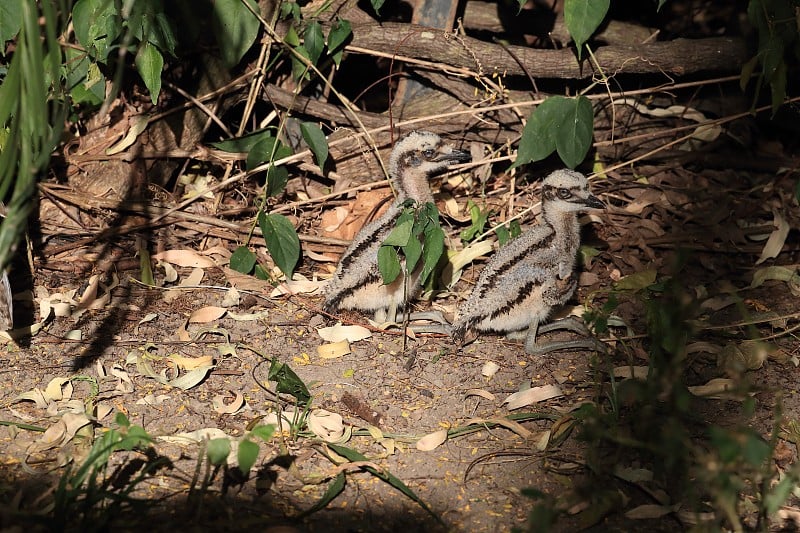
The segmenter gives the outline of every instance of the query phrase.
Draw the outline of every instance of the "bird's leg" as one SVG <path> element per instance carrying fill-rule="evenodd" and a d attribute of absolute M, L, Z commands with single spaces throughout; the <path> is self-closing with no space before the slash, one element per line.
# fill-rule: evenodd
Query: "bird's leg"
<path fill-rule="evenodd" d="M 451 326 L 440 311 L 425 311 L 419 312 L 409 313 L 409 322 L 425 320 L 437 323 L 434 324 L 419 324 L 409 325 L 409 328 L 415 333 L 437 333 L 451 335 Z M 402 322 L 405 315 L 400 314 L 397 318 Z"/>
<path fill-rule="evenodd" d="M 546 324 L 538 328 L 538 333 L 543 333 L 560 329 L 565 329 L 580 334 L 585 338 L 568 341 L 559 341 L 542 344 L 535 343 L 535 336 L 531 338 L 529 329 L 529 335 L 526 339 L 525 352 L 534 355 L 545 355 L 553 351 L 566 350 L 588 350 L 606 352 L 606 346 L 592 335 L 584 323 L 577 317 L 572 316 Z"/>
<path fill-rule="evenodd" d="M 570 315 L 562 319 L 551 322 L 540 326 L 538 332 L 541 333 L 545 333 L 560 329 L 564 329 L 586 336 L 590 335 L 590 332 L 583 321 L 574 315 Z"/>

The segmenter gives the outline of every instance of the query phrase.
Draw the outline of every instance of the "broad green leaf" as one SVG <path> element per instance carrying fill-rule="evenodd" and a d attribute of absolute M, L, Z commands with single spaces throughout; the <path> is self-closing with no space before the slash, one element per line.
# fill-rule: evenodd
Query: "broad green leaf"
<path fill-rule="evenodd" d="M 389 472 L 380 471 L 370 466 L 366 466 L 363 468 L 373 475 L 400 491 L 406 496 L 418 504 L 440 522 L 442 520 L 401 480 Z M 328 447 L 338 454 L 353 462 L 357 462 L 368 461 L 367 457 L 352 449 L 339 445 L 328 443 Z"/>
<path fill-rule="evenodd" d="M 556 148 L 561 159 L 570 168 L 574 168 L 582 162 L 591 147 L 593 138 L 593 112 L 591 103 L 586 97 L 581 96 L 571 99 L 565 99 L 565 112 L 562 116 L 562 124 L 555 130 Z"/>
<path fill-rule="evenodd" d="M 382 244 L 382 246 L 396 246 L 401 247 L 407 245 L 412 234 L 413 224 L 413 219 L 402 220 L 398 219 L 398 223 L 388 236 L 386 238 Z"/>
<path fill-rule="evenodd" d="M 304 34 L 304 48 L 308 51 L 311 62 L 316 65 L 324 50 L 325 43 L 321 25 L 316 21 L 312 21 L 307 27 Z"/>
<path fill-rule="evenodd" d="M 271 197 L 279 194 L 283 192 L 288 181 L 289 175 L 287 168 L 284 166 L 273 166 L 268 169 L 267 173 L 266 194 Z"/>
<path fill-rule="evenodd" d="M 255 12 L 260 12 L 255 0 L 215 0 L 212 18 L 212 29 L 217 41 L 223 61 L 228 68 L 236 66 L 255 41 L 260 27 L 260 22 L 244 3 L 246 1 Z"/>
<path fill-rule="evenodd" d="M 239 246 L 231 256 L 229 262 L 231 268 L 236 271 L 241 273 L 248 274 L 252 271 L 257 261 L 256 255 L 249 249 L 245 246 Z"/>
<path fill-rule="evenodd" d="M 327 507 L 333 499 L 343 491 L 346 481 L 346 476 L 344 472 L 339 472 L 332 482 L 328 487 L 322 497 L 310 508 L 300 514 L 300 517 L 307 516 Z"/>
<path fill-rule="evenodd" d="M 272 359 L 268 373 L 268 379 L 276 382 L 276 392 L 289 394 L 298 400 L 299 403 L 304 405 L 310 400 L 311 396 L 305 384 L 288 365 L 280 362 L 276 359 Z"/>
<path fill-rule="evenodd" d="M 239 470 L 244 474 L 247 474 L 255 463 L 258 457 L 259 451 L 259 445 L 247 439 L 244 439 L 239 443 L 237 455 L 237 461 Z"/>
<path fill-rule="evenodd" d="M 328 50 L 337 68 L 341 61 L 346 44 L 352 37 L 352 32 L 350 22 L 344 19 L 339 19 L 332 24 L 328 37 Z"/>
<path fill-rule="evenodd" d="M 786 96 L 787 76 L 787 66 L 785 62 L 781 62 L 778 66 L 770 80 L 772 114 L 773 118 L 782 104 L 783 105 Z"/>
<path fill-rule="evenodd" d="M 554 96 L 545 100 L 533 111 L 526 124 L 519 145 L 517 157 L 511 168 L 544 159 L 550 155 L 556 148 L 555 136 L 561 123 L 562 116 L 568 106 L 567 98 L 560 96 Z"/>
<path fill-rule="evenodd" d="M 266 424 L 262 425 L 259 425 L 252 429 L 251 433 L 266 442 L 268 442 L 273 436 L 275 434 L 276 426 L 275 424 Z"/>
<path fill-rule="evenodd" d="M 274 137 L 270 136 L 266 136 L 253 145 L 250 149 L 247 156 L 246 165 L 247 169 L 251 170 L 265 163 L 278 160 L 289 156 L 293 153 L 290 148 L 284 145 Z"/>
<path fill-rule="evenodd" d="M 425 233 L 425 237 L 423 253 L 423 268 L 421 274 L 421 283 L 424 284 L 437 265 L 439 260 L 444 252 L 445 235 L 443 230 L 438 226 Z"/>
<path fill-rule="evenodd" d="M 469 199 L 468 204 L 468 208 L 470 213 L 471 225 L 460 233 L 461 241 L 468 242 L 475 238 L 476 235 L 482 232 L 487 222 L 490 212 L 489 210 L 482 210 L 473 202 Z"/>
<path fill-rule="evenodd" d="M 3 0 L 0 4 L 0 55 L 5 55 L 5 42 L 14 38 L 20 29 L 22 21 L 21 0 Z"/>
<path fill-rule="evenodd" d="M 272 139 L 274 145 L 274 136 L 272 133 L 273 128 L 266 128 L 245 135 L 241 137 L 229 139 L 209 144 L 214 147 L 220 150 L 233 153 L 249 153 L 256 144 L 267 139 Z M 267 159 L 262 160 L 262 162 L 266 161 Z M 271 153 L 271 148 L 269 152 Z"/>
<path fill-rule="evenodd" d="M 405 256 L 406 261 L 405 268 L 407 273 L 413 272 L 417 265 L 423 253 L 423 246 L 418 236 L 414 235 L 409 240 L 407 245 L 402 248 L 403 255 Z"/>
<path fill-rule="evenodd" d="M 796 475 L 788 473 L 778 483 L 770 488 L 768 493 L 764 497 L 764 505 L 766 510 L 767 516 L 771 516 L 780 509 L 795 489 L 798 482 Z"/>
<path fill-rule="evenodd" d="M 370 2 L 376 14 L 380 14 L 379 12 L 385 1 L 386 0 L 370 0 Z"/>
<path fill-rule="evenodd" d="M 379 270 L 382 277 L 383 283 L 387 285 L 395 281 L 401 272 L 401 264 L 397 252 L 393 246 L 381 246 L 378 251 L 377 257 Z"/>
<path fill-rule="evenodd" d="M 284 216 L 280 214 L 265 214 L 262 210 L 258 215 L 258 222 L 265 240 L 267 248 L 275 263 L 287 277 L 287 279 L 291 279 L 292 273 L 300 257 L 300 243 L 295 229 L 291 222 Z"/>
<path fill-rule="evenodd" d="M 614 285 L 615 289 L 620 290 L 640 290 L 650 286 L 655 282 L 657 275 L 657 271 L 653 269 L 648 269 L 628 275 L 618 280 Z"/>
<path fill-rule="evenodd" d="M 78 104 L 99 105 L 105 97 L 105 78 L 100 71 L 96 63 L 91 62 L 86 52 L 67 47 L 64 51 L 66 60 L 64 64 L 66 87 L 70 94 L 74 103 Z"/>
<path fill-rule="evenodd" d="M 322 170 L 328 157 L 328 146 L 326 137 L 320 128 L 316 124 L 304 122 L 300 125 L 302 136 L 312 151 L 319 167 Z"/>
<path fill-rule="evenodd" d="M 293 47 L 298 47 L 301 43 L 299 36 L 295 27 L 292 24 L 288 29 L 286 34 L 284 38 L 284 42 Z M 288 4 L 288 2 L 284 2 L 282 5 L 284 6 Z"/>
<path fill-rule="evenodd" d="M 302 79 L 311 79 L 308 73 L 309 67 L 292 53 L 291 57 L 292 69 L 292 75 L 295 80 L 298 81 Z M 301 56 L 310 61 L 310 55 L 307 49 L 302 44 L 293 49 Z"/>
<path fill-rule="evenodd" d="M 231 450 L 230 441 L 226 438 L 216 438 L 208 441 L 207 446 L 206 453 L 211 464 L 218 466 L 223 464 L 227 459 Z"/>
<path fill-rule="evenodd" d="M 564 18 L 566 26 L 576 46 L 579 60 L 581 57 L 583 44 L 589 39 L 603 21 L 610 6 L 610 0 L 565 0 L 564 5 Z"/>
<path fill-rule="evenodd" d="M 73 7 L 72 13 L 73 25 L 76 37 L 79 41 L 97 61 L 105 62 L 112 44 L 122 32 L 122 20 L 113 0 L 79 0 Z"/>
<path fill-rule="evenodd" d="M 157 102 L 161 87 L 161 75 L 164 63 L 162 55 L 156 47 L 147 41 L 146 43 L 140 45 L 135 58 L 135 63 L 138 71 L 149 91 L 151 95 L 151 100 L 154 106 Z"/>

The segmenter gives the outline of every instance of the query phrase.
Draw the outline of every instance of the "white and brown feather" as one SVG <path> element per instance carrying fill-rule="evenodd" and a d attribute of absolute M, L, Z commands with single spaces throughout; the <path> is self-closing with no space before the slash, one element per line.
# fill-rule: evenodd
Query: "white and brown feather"
<path fill-rule="evenodd" d="M 410 198 L 420 204 L 434 201 L 429 184 L 430 177 L 455 163 L 469 161 L 469 154 L 446 144 L 437 134 L 415 131 L 404 136 L 398 140 L 391 154 L 388 167 L 389 175 L 396 193 L 396 199 L 383 215 L 360 230 L 342 256 L 335 272 L 325 290 L 324 308 L 328 313 L 345 308 L 376 313 L 376 318 L 389 309 L 404 310 L 407 302 L 420 292 L 419 269 L 411 275 L 405 297 L 402 276 L 389 285 L 384 285 L 377 264 L 377 254 L 382 243 L 395 226 L 395 222 L 402 211 L 401 203 Z"/>
<path fill-rule="evenodd" d="M 578 213 L 593 208 L 600 208 L 603 204 L 590 193 L 586 178 L 577 171 L 561 170 L 549 175 L 542 184 L 542 202 L 543 222 L 510 242 L 494 255 L 482 272 L 471 294 L 459 309 L 459 316 L 453 327 L 453 338 L 462 342 L 468 330 L 505 333 L 525 330 L 546 320 L 552 308 L 564 304 L 574 293 L 577 283 L 574 272 L 580 239 Z"/>

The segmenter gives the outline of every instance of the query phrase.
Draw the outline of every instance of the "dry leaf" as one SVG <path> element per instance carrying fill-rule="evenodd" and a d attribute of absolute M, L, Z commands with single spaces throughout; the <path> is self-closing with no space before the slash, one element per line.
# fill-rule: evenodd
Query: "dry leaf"
<path fill-rule="evenodd" d="M 212 306 L 206 306 L 192 312 L 188 320 L 189 323 L 208 323 L 217 320 L 223 316 L 228 311 L 224 307 Z"/>
<path fill-rule="evenodd" d="M 448 436 L 447 430 L 442 429 L 426 435 L 419 439 L 416 444 L 416 448 L 421 451 L 430 451 L 436 448 L 442 444 L 447 440 Z"/>
<path fill-rule="evenodd" d="M 163 261 L 184 267 L 208 268 L 215 266 L 215 263 L 210 259 L 199 254 L 193 250 L 184 249 L 182 250 L 168 250 L 153 255 L 153 259 Z"/>
<path fill-rule="evenodd" d="M 168 356 L 166 361 L 168 365 L 188 370 L 191 370 L 203 367 L 212 366 L 213 364 L 213 357 L 209 355 L 197 357 L 188 357 L 175 354 Z"/>
<path fill-rule="evenodd" d="M 351 353 L 349 341 L 345 340 L 337 342 L 324 344 L 317 347 L 317 352 L 320 357 L 324 359 L 334 359 Z"/>
<path fill-rule="evenodd" d="M 223 395 L 217 395 L 212 398 L 212 406 L 215 412 L 219 414 L 234 414 L 240 410 L 245 406 L 245 401 L 243 395 L 237 391 L 231 403 L 226 403 L 226 397 Z"/>
<path fill-rule="evenodd" d="M 681 505 L 668 506 L 649 504 L 645 504 L 634 508 L 626 512 L 625 516 L 630 519 L 656 519 L 675 512 Z"/>
<path fill-rule="evenodd" d="M 482 367 L 481 372 L 482 376 L 490 378 L 494 376 L 500 368 L 499 365 L 491 361 L 487 361 Z"/>
<path fill-rule="evenodd" d="M 739 400 L 742 398 L 726 392 L 734 388 L 735 384 L 733 380 L 725 378 L 716 378 L 709 381 L 705 385 L 687 387 L 690 393 L 694 395 L 710 399 L 726 399 Z"/>
<path fill-rule="evenodd" d="M 495 401 L 495 396 L 491 393 L 482 389 L 468 389 L 465 394 L 466 397 L 471 396 L 479 396 L 487 400 L 491 401 Z"/>
<path fill-rule="evenodd" d="M 323 441 L 334 443 L 341 442 L 346 433 L 344 424 L 341 415 L 322 409 L 316 409 L 308 415 L 307 422 L 308 428 Z"/>
<path fill-rule="evenodd" d="M 649 371 L 649 367 L 645 366 L 623 366 L 613 368 L 613 377 L 627 379 L 634 378 L 644 380 L 647 378 Z"/>
<path fill-rule="evenodd" d="M 466 421 L 466 425 L 480 425 L 495 424 L 506 428 L 514 432 L 525 439 L 531 438 L 532 433 L 519 423 L 506 418 L 490 418 L 488 419 L 471 419 Z"/>
<path fill-rule="evenodd" d="M 316 329 L 322 339 L 328 342 L 334 343 L 346 340 L 352 343 L 371 337 L 371 331 L 364 327 L 357 325 L 351 325 L 345 326 L 340 321 L 334 326 Z"/>
<path fill-rule="evenodd" d="M 313 293 L 319 291 L 326 281 L 310 280 L 301 274 L 295 273 L 293 276 L 291 281 L 285 281 L 274 288 L 270 295 L 271 298 L 275 298 L 287 294 Z"/>
<path fill-rule="evenodd" d="M 770 235 L 769 239 L 765 245 L 759 258 L 755 264 L 757 265 L 768 259 L 777 257 L 780 253 L 784 245 L 790 229 L 790 225 L 785 219 L 777 210 L 773 210 L 773 223 L 776 228 Z"/>
<path fill-rule="evenodd" d="M 535 387 L 512 394 L 505 399 L 502 403 L 507 403 L 509 411 L 563 395 L 561 389 L 555 385 L 544 385 L 546 386 Z"/>

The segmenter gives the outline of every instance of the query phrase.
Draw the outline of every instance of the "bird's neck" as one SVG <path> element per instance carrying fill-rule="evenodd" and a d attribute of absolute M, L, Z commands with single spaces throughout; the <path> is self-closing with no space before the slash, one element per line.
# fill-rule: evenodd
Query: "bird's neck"
<path fill-rule="evenodd" d="M 434 201 L 433 196 L 428 183 L 427 176 L 417 176 L 412 173 L 408 173 L 399 177 L 395 182 L 398 202 L 402 202 L 409 198 L 415 200 L 420 204 Z"/>
<path fill-rule="evenodd" d="M 577 250 L 579 239 L 580 230 L 578 220 L 577 213 L 548 209 L 546 203 L 543 207 L 543 216 L 545 223 L 549 225 L 553 230 L 555 234 L 555 239 L 564 243 L 564 248 Z"/>

